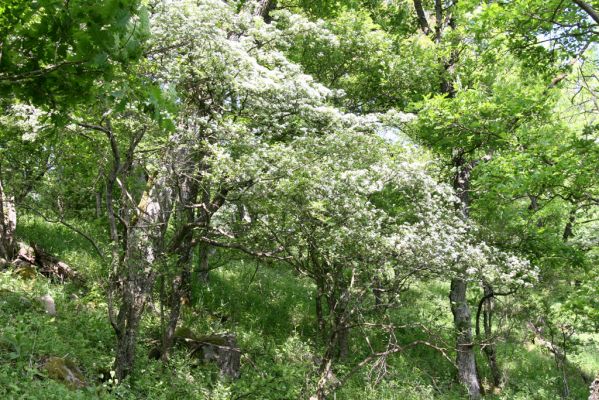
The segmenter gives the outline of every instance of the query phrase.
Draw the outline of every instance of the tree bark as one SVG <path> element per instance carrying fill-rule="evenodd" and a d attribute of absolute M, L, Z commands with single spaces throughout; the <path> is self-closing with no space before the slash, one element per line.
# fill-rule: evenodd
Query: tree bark
<path fill-rule="evenodd" d="M 210 269 L 209 260 L 210 245 L 206 243 L 200 243 L 198 250 L 198 272 L 197 274 L 199 283 L 206 286 L 209 282 L 209 273 Z"/>
<path fill-rule="evenodd" d="M 146 302 L 147 297 L 145 288 L 149 282 L 130 282 L 126 291 L 126 296 L 122 301 L 118 317 L 120 330 L 117 333 L 116 357 L 114 365 L 115 373 L 115 378 L 120 382 L 132 373 L 134 368 L 138 329 Z"/>
<path fill-rule="evenodd" d="M 112 257 L 110 283 L 108 291 L 108 309 L 109 319 L 117 337 L 116 346 L 116 355 L 114 365 L 115 377 L 120 383 L 133 372 L 135 360 L 135 354 L 139 325 L 156 276 L 156 262 L 162 252 L 165 232 L 171 215 L 172 193 L 167 184 L 167 177 L 164 170 L 156 173 L 147 180 L 145 189 L 137 205 L 130 206 L 131 195 L 123 182 L 127 182 L 128 174 L 133 161 L 134 151 L 143 135 L 143 130 L 132 138 L 123 164 L 116 137 L 108 119 L 105 126 L 79 125 L 105 133 L 109 141 L 113 159 L 111 171 L 107 178 L 106 191 L 106 205 L 112 245 Z M 120 177 L 122 201 L 118 213 L 113 202 L 113 192 Z M 119 301 L 119 310 L 116 318 L 114 314 L 115 300 Z M 121 225 L 121 233 L 118 229 L 117 218 Z"/>
<path fill-rule="evenodd" d="M 121 287 L 120 292 L 121 302 L 117 318 L 116 327 L 117 343 L 115 365 L 116 378 L 121 381 L 131 374 L 134 368 L 135 354 L 139 324 L 156 276 L 153 265 L 155 258 L 155 246 L 150 237 L 145 231 L 146 226 L 134 226 L 129 232 L 126 255 L 123 265 L 125 269 L 124 276 L 120 276 Z"/>
<path fill-rule="evenodd" d="M 467 282 L 463 279 L 459 278 L 455 278 L 451 280 L 450 300 L 456 334 L 456 350 L 457 352 L 456 361 L 458 368 L 458 376 L 461 383 L 465 385 L 470 399 L 481 399 L 481 387 L 478 376 L 474 351 L 474 346 L 471 327 L 471 315 L 466 296 L 467 292 Z"/>
<path fill-rule="evenodd" d="M 325 400 L 328 392 L 328 387 L 331 380 L 332 374 L 332 365 L 333 361 L 328 353 L 322 361 L 319 369 L 320 373 L 315 395 L 310 398 L 310 400 Z"/>
<path fill-rule="evenodd" d="M 571 0 L 576 4 L 580 7 L 580 8 L 586 12 L 589 17 L 593 19 L 596 24 L 599 24 L 599 13 L 595 10 L 594 10 L 592 6 L 584 1 L 580 0 Z"/>
<path fill-rule="evenodd" d="M 193 164 L 188 169 L 188 174 L 184 174 L 178 185 L 179 189 L 179 202 L 184 210 L 181 214 L 180 225 L 180 234 L 175 235 L 176 241 L 169 246 L 169 253 L 178 255 L 176 268 L 177 274 L 173 280 L 169 304 L 170 308 L 169 318 L 165 332 L 163 332 L 161 357 L 164 362 L 168 362 L 170 352 L 174 342 L 174 336 L 179 319 L 181 308 L 185 300 L 191 296 L 191 263 L 193 251 L 193 230 L 188 228 L 187 224 L 193 224 L 195 220 L 195 213 L 194 208 L 190 207 L 197 201 L 199 186 L 198 167 Z M 183 149 L 178 156 L 185 160 L 188 154 L 186 149 Z M 208 210 L 202 210 L 203 214 L 208 215 Z"/>
<path fill-rule="evenodd" d="M 440 43 L 441 41 L 442 34 L 443 30 L 443 5 L 441 0 L 435 0 L 435 43 Z"/>
<path fill-rule="evenodd" d="M 493 386 L 497 387 L 501 386 L 501 371 L 497 362 L 496 355 L 496 350 L 494 341 L 492 337 L 492 323 L 494 303 L 493 289 L 489 283 L 483 283 L 484 294 L 483 315 L 484 339 L 484 344 L 482 345 L 482 349 L 487 359 L 492 378 Z"/>
<path fill-rule="evenodd" d="M 342 325 L 338 326 L 337 340 L 337 353 L 338 359 L 343 360 L 347 359 L 349 352 L 349 336 L 350 330 L 346 327 Z"/>
<path fill-rule="evenodd" d="M 573 228 L 574 230 L 574 224 L 576 221 L 576 209 L 572 209 L 569 214 L 567 223 L 566 223 L 562 237 L 562 238 L 564 242 L 568 241 L 568 239 L 572 238 L 574 235 Z"/>
<path fill-rule="evenodd" d="M 174 343 L 174 337 L 180 315 L 181 307 L 188 292 L 188 288 L 190 283 L 190 263 L 192 251 L 192 241 L 193 237 L 191 232 L 185 236 L 181 244 L 178 248 L 181 254 L 178 260 L 177 269 L 180 273 L 173 281 L 170 302 L 170 311 L 169 318 L 165 332 L 163 334 L 161 358 L 164 362 L 168 362 L 171 350 Z"/>
<path fill-rule="evenodd" d="M 257 16 L 261 16 L 265 22 L 270 23 L 271 21 L 270 13 L 276 6 L 276 0 L 257 0 L 253 14 Z"/>
<path fill-rule="evenodd" d="M 136 221 L 127 231 L 126 252 L 122 265 L 124 269 L 123 273 L 116 275 L 121 287 L 119 289 L 121 300 L 115 328 L 117 336 L 117 343 L 115 365 L 116 378 L 121 381 L 133 371 L 135 359 L 135 350 L 140 321 L 155 280 L 156 274 L 155 263 L 161 251 L 164 235 L 170 214 L 169 201 L 171 197 L 163 179 L 158 180 L 154 185 L 151 178 L 148 183 L 149 189 L 145 192 L 138 206 L 139 213 Z"/>
<path fill-rule="evenodd" d="M 461 383 L 465 385 L 471 399 L 480 399 L 482 392 L 482 388 L 477 370 L 472 332 L 472 326 L 470 309 L 467 300 L 467 283 L 465 279 L 457 277 L 451 280 L 450 295 L 451 309 L 453 316 L 456 335 L 456 349 L 457 357 L 458 377 Z M 464 220 L 469 219 L 469 194 L 470 174 L 475 165 L 474 161 L 467 164 L 460 153 L 453 161 L 453 163 L 457 170 L 454 179 L 453 185 L 460 202 L 459 206 Z"/>
<path fill-rule="evenodd" d="M 415 0 L 413 1 L 419 24 L 422 31 L 427 36 L 430 32 L 430 28 L 421 0 Z"/>
<path fill-rule="evenodd" d="M 596 378 L 593 382 L 590 387 L 590 394 L 588 400 L 599 400 L 599 373 Z"/>
<path fill-rule="evenodd" d="M 346 315 L 346 305 L 344 301 L 337 291 L 330 289 L 330 290 L 326 297 L 328 303 L 330 327 L 329 338 L 329 342 L 327 345 L 333 349 L 329 356 L 336 360 L 342 360 L 348 357 L 349 351 L 349 335 L 350 331 L 347 326 Z"/>
<path fill-rule="evenodd" d="M 384 302 L 383 295 L 384 297 L 385 290 L 383 289 L 383 285 L 380 278 L 378 277 L 374 277 L 373 280 L 372 286 L 372 290 L 375 301 L 375 307 L 378 309 Z"/>
<path fill-rule="evenodd" d="M 202 242 L 198 245 L 198 261 L 197 270 L 198 284 L 205 285 L 209 283 L 209 273 L 210 269 L 209 264 L 209 257 L 210 245 L 206 243 Z M 204 207 L 200 209 L 200 218 L 204 228 L 201 236 L 206 236 L 211 223 L 211 213 L 209 209 L 211 198 L 210 186 L 205 185 L 201 190 L 202 203 Z M 202 166 L 203 168 L 207 168 L 207 166 Z"/>
<path fill-rule="evenodd" d="M 7 193 L 5 191 L 2 184 L 2 176 L 0 170 L 0 257 L 1 257 L 8 261 L 12 260 L 16 254 L 15 232 L 17 221 L 16 207 L 15 206 L 14 197 Z"/>
<path fill-rule="evenodd" d="M 326 337 L 326 326 L 323 311 L 323 305 L 322 303 L 324 294 L 323 289 L 321 285 L 317 285 L 317 288 L 315 298 L 315 306 L 317 321 L 317 335 L 322 338 Z"/>

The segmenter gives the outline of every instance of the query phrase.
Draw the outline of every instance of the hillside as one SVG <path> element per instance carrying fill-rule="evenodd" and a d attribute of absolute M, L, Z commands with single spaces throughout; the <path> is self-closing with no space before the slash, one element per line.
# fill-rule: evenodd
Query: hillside
<path fill-rule="evenodd" d="M 0 398 L 341 399 L 599 399 L 599 2 L 595 0 L 2 0 L 0 12 Z"/>

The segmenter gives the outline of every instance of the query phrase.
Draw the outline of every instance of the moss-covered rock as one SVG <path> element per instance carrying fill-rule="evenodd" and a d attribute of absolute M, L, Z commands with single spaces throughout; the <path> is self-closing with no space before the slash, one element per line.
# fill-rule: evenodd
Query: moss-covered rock
<path fill-rule="evenodd" d="M 25 280 L 35 279 L 37 275 L 37 270 L 35 266 L 26 262 L 20 262 L 19 264 L 15 263 L 16 268 L 14 269 L 13 274 L 18 277 Z"/>
<path fill-rule="evenodd" d="M 174 335 L 176 339 L 184 339 L 187 343 L 191 343 L 195 345 L 200 344 L 223 346 L 227 345 L 227 340 L 225 336 L 219 335 L 205 335 L 199 336 L 193 332 L 190 328 L 182 326 L 177 328 Z"/>
<path fill-rule="evenodd" d="M 65 383 L 69 387 L 75 389 L 86 386 L 85 380 L 83 374 L 76 364 L 71 360 L 58 357 L 50 357 L 43 363 L 43 369 L 49 378 Z"/>
<path fill-rule="evenodd" d="M 197 340 L 195 334 L 191 329 L 187 327 L 181 326 L 182 327 L 178 327 L 175 331 L 174 337 L 177 339 L 189 340 L 193 340 L 193 341 Z"/>
<path fill-rule="evenodd" d="M 227 346 L 228 344 L 227 338 L 226 336 L 216 335 L 207 335 L 205 336 L 201 336 L 196 338 L 196 341 L 203 344 L 219 346 Z"/>

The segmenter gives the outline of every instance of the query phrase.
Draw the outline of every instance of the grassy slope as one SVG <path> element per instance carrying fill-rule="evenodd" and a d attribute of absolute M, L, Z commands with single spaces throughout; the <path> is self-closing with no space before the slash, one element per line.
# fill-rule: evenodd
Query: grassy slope
<path fill-rule="evenodd" d="M 65 228 L 48 224 L 36 218 L 21 218 L 19 234 L 61 257 L 88 279 L 85 287 L 54 284 L 39 276 L 33 280 L 22 280 L 7 272 L 0 273 L 0 398 L 49 399 L 103 398 L 202 399 L 291 399 L 306 398 L 307 377 L 314 371 L 313 359 L 318 353 L 314 345 L 313 289 L 310 283 L 281 268 L 268 267 L 241 260 L 223 259 L 224 266 L 213 273 L 210 288 L 200 293 L 198 305 L 184 308 L 183 324 L 199 333 L 234 331 L 243 351 L 241 379 L 234 382 L 221 379 L 213 366 L 199 365 L 188 358 L 183 349 L 176 352 L 171 367 L 145 357 L 150 347 L 149 339 L 155 332 L 160 318 L 150 312 L 145 319 L 138 352 L 138 372 L 133 380 L 115 388 L 98 380 L 98 374 L 109 370 L 112 363 L 113 334 L 107 321 L 105 300 L 100 286 L 107 267 L 84 239 Z M 372 385 L 368 369 L 355 376 L 337 395 L 337 399 L 464 399 L 463 390 L 454 382 L 452 367 L 436 351 L 426 347 L 418 347 L 390 358 L 386 378 L 378 385 Z M 494 399 L 559 399 L 559 378 L 552 357 L 533 345 L 505 344 L 498 349 L 508 382 L 503 392 L 488 397 Z M 436 325 L 443 341 L 451 343 L 445 285 L 431 284 L 411 289 L 404 307 L 396 313 L 399 320 L 431 319 L 427 326 Z M 86 389 L 76 391 L 68 389 L 60 383 L 44 378 L 38 363 L 45 356 L 69 357 L 80 365 L 90 384 Z M 599 369 L 599 361 L 596 348 L 571 357 L 589 372 Z M 584 399 L 588 390 L 577 371 L 569 370 L 572 399 Z M 57 302 L 58 316 L 52 317 L 45 314 L 34 298 L 49 292 Z M 418 330 L 405 330 L 399 340 L 404 343 L 424 336 Z M 360 352 L 359 340 L 355 340 L 352 352 L 357 357 Z M 482 373 L 487 375 L 481 358 Z M 92 226 L 83 226 L 88 230 L 96 229 Z"/>

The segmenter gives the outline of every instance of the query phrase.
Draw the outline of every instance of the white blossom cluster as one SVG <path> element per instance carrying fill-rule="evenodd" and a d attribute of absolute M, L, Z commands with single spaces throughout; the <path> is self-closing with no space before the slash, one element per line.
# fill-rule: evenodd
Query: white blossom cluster
<path fill-rule="evenodd" d="M 310 34 L 335 45 L 336 39 L 320 21 L 312 22 L 287 11 L 276 11 L 272 25 L 243 12 L 239 14 L 221 0 L 186 1 L 163 1 L 151 19 L 153 44 L 145 67 L 161 86 L 175 90 L 181 111 L 177 126 L 187 158 L 201 158 L 203 182 L 218 190 L 225 187 L 235 192 L 235 203 L 224 205 L 213 220 L 215 232 L 244 231 L 236 240 L 246 240 L 248 246 L 282 249 L 284 255 L 307 273 L 326 266 L 332 274 L 354 269 L 367 283 L 376 273 L 388 276 L 459 276 L 474 280 L 484 279 L 509 284 L 524 285 L 534 280 L 535 271 L 526 260 L 503 252 L 477 239 L 476 228 L 462 220 L 456 210 L 458 200 L 449 186 L 440 184 L 427 172 L 428 166 L 420 151 L 400 134 L 401 126 L 412 116 L 396 112 L 379 115 L 354 115 L 332 106 L 329 100 L 337 94 L 317 82 L 286 57 L 285 50 L 298 36 Z M 250 217 L 236 218 L 238 209 L 247 210 Z M 384 140 L 385 133 L 393 132 L 393 140 Z"/>
<path fill-rule="evenodd" d="M 36 107 L 25 103 L 14 103 L 10 105 L 7 113 L 0 117 L 0 125 L 8 127 L 11 127 L 16 130 L 22 135 L 22 140 L 29 141 L 35 140 L 37 136 L 45 126 L 44 120 L 48 117 L 48 113 L 43 111 Z"/>

